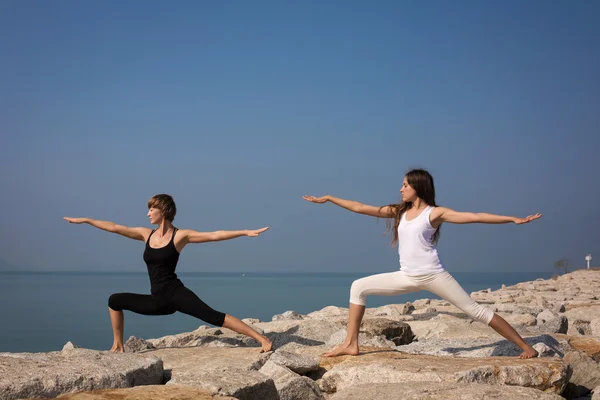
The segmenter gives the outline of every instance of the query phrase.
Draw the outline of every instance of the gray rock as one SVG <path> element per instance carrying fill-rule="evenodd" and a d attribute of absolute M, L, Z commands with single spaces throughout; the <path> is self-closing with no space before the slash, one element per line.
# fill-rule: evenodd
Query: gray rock
<path fill-rule="evenodd" d="M 583 301 L 582 307 L 575 308 L 565 311 L 565 316 L 571 321 L 581 321 L 590 322 L 596 318 L 600 318 L 600 306 L 587 306 L 591 302 L 587 301 Z"/>
<path fill-rule="evenodd" d="M 278 398 L 276 386 L 273 379 L 255 370 L 255 368 L 264 361 L 265 355 L 258 352 L 257 348 L 203 348 L 188 347 L 184 348 L 160 349 L 145 354 L 153 354 L 163 360 L 165 369 L 171 370 L 171 377 L 166 385 L 180 385 L 208 390 L 212 395 L 231 396 L 240 399 L 258 399 L 273 400 Z"/>
<path fill-rule="evenodd" d="M 277 364 L 270 360 L 269 359 L 259 371 L 260 373 L 272 378 L 278 391 L 285 386 L 290 382 L 295 379 L 299 377 L 299 375 L 288 368 L 282 365 Z"/>
<path fill-rule="evenodd" d="M 502 315 L 508 323 L 514 326 L 533 326 L 537 324 L 537 320 L 533 315 L 529 314 L 523 314 L 514 313 L 510 314 Z"/>
<path fill-rule="evenodd" d="M 428 305 L 431 304 L 431 300 L 427 298 L 425 299 L 419 299 L 412 302 L 413 306 L 418 309 L 421 308 L 423 308 Z"/>
<path fill-rule="evenodd" d="M 262 322 L 258 319 L 254 318 L 245 318 L 241 321 L 249 325 L 253 325 Z"/>
<path fill-rule="evenodd" d="M 542 324 L 550 320 L 552 320 L 558 317 L 558 314 L 557 314 L 552 311 L 548 309 L 546 309 L 539 313 L 536 318 L 538 324 Z"/>
<path fill-rule="evenodd" d="M 274 363 L 285 367 L 299 374 L 304 374 L 319 369 L 319 360 L 313 357 L 306 355 L 285 351 L 277 350 L 270 356 L 270 361 Z"/>
<path fill-rule="evenodd" d="M 74 344 L 70 341 L 69 341 L 63 346 L 62 351 L 67 351 L 72 350 L 77 348 L 81 348 L 78 345 Z"/>
<path fill-rule="evenodd" d="M 291 381 L 278 391 L 281 400 L 321 400 L 323 397 L 317 384 L 309 378 L 305 377 L 298 377 Z"/>
<path fill-rule="evenodd" d="M 373 352 L 363 354 L 359 357 L 342 358 L 343 361 L 336 363 L 324 374 L 319 382 L 322 391 L 326 393 L 334 393 L 362 384 L 405 383 L 411 381 L 420 381 L 487 384 L 529 387 L 556 394 L 560 393 L 568 380 L 569 368 L 567 364 L 554 358 L 538 358 L 524 361 L 513 357 L 475 358 L 437 357 L 414 355 L 390 352 Z"/>
<path fill-rule="evenodd" d="M 515 357 L 521 354 L 522 350 L 511 342 L 505 340 L 501 340 L 489 338 L 484 338 L 474 339 L 468 338 L 466 339 L 429 339 L 424 341 L 414 342 L 408 345 L 397 347 L 397 350 L 407 353 L 414 354 L 423 354 L 439 356 L 451 356 L 475 358 L 480 358 L 498 356 L 502 356 Z M 545 356 L 552 356 L 556 355 L 562 357 L 570 348 L 567 342 L 558 340 L 549 335 L 541 335 L 534 337 L 525 337 L 524 340 Z"/>
<path fill-rule="evenodd" d="M 600 386 L 597 386 L 592 392 L 592 396 L 591 400 L 600 400 Z"/>
<path fill-rule="evenodd" d="M 493 399 L 510 400 L 563 400 L 561 396 L 530 388 L 515 386 L 503 386 L 483 384 L 478 384 L 427 382 L 404 382 L 400 383 L 374 384 L 357 385 L 333 395 L 329 400 L 372 400 L 376 399 L 399 400 L 448 400 L 452 399 L 469 400 L 489 400 Z"/>
<path fill-rule="evenodd" d="M 528 314 L 537 315 L 543 311 L 542 307 L 531 306 L 519 304 L 506 303 L 504 304 L 500 303 L 496 303 L 491 306 L 492 310 L 493 309 L 497 312 L 503 312 L 523 314 Z"/>
<path fill-rule="evenodd" d="M 392 341 L 397 345 L 402 345 L 411 343 L 414 340 L 415 336 L 412 331 L 410 325 L 404 322 L 381 318 L 372 318 L 363 320 L 360 329 L 360 331 L 376 336 L 382 335 L 387 339 Z"/>
<path fill-rule="evenodd" d="M 535 326 L 529 328 L 529 330 L 533 332 L 548 333 L 567 333 L 569 329 L 569 321 L 564 315 L 560 315 L 552 319 L 547 320 L 544 322 Z"/>
<path fill-rule="evenodd" d="M 600 365 L 585 353 L 580 351 L 570 351 L 565 354 L 563 360 L 570 365 L 572 372 L 569 382 L 563 394 L 567 398 L 573 398 L 587 395 L 596 387 L 600 385 Z"/>
<path fill-rule="evenodd" d="M 286 351 L 295 347 L 310 346 L 319 346 L 325 344 L 330 338 L 332 334 L 340 330 L 343 325 L 324 319 L 320 319 L 309 318 L 302 320 L 289 320 L 264 323 L 258 324 L 264 331 L 266 336 L 272 341 L 275 349 L 279 349 L 286 345 Z"/>
<path fill-rule="evenodd" d="M 538 357 L 545 357 L 558 356 L 557 352 L 555 351 L 547 345 L 543 343 L 536 343 L 536 344 L 532 346 L 538 353 Z"/>
<path fill-rule="evenodd" d="M 570 335 L 576 336 L 577 335 L 591 335 L 592 333 L 590 322 L 581 320 L 576 320 L 571 323 L 567 332 Z"/>
<path fill-rule="evenodd" d="M 434 307 L 426 307 L 424 308 L 418 309 L 412 312 L 412 315 L 428 314 L 437 312 L 437 309 Z"/>
<path fill-rule="evenodd" d="M 166 385 L 173 385 L 171 384 L 200 388 L 220 395 L 231 396 L 241 400 L 253 400 L 257 399 L 276 400 L 279 398 L 276 387 L 273 380 L 256 371 L 229 371 L 226 373 L 217 373 L 217 371 L 199 371 L 191 375 L 177 374 Z"/>
<path fill-rule="evenodd" d="M 127 349 L 133 352 L 138 352 L 142 351 L 155 349 L 155 346 L 151 343 L 143 339 L 135 337 L 136 336 L 130 336 L 130 338 L 126 341 L 125 346 Z"/>
<path fill-rule="evenodd" d="M 282 314 L 278 314 L 272 317 L 272 321 L 293 320 L 302 320 L 303 318 L 302 316 L 295 311 L 287 311 Z"/>
<path fill-rule="evenodd" d="M 416 308 L 409 302 L 403 304 L 391 304 L 379 307 L 372 310 L 371 314 L 375 316 L 383 316 L 394 317 L 405 316 L 411 314 Z M 367 311 L 366 314 L 370 314 Z"/>
<path fill-rule="evenodd" d="M 40 398 L 55 397 L 64 393 L 100 389 L 125 388 L 140 385 L 161 384 L 163 380 L 163 362 L 155 357 L 145 355 L 129 353 L 111 353 L 85 349 L 75 348 L 60 352 L 38 353 L 0 353 L 0 398 L 7 400 L 25 398 Z"/>
<path fill-rule="evenodd" d="M 96 390 L 89 392 L 81 392 L 62 395 L 58 397 L 61 400 L 237 400 L 233 397 L 213 396 L 210 392 L 201 389 L 175 385 L 145 385 L 131 388 L 121 389 L 116 389 Z"/>
<path fill-rule="evenodd" d="M 348 308 L 339 307 L 335 306 L 327 306 L 320 310 L 307 314 L 307 318 L 320 319 L 343 318 L 347 318 L 348 314 Z"/>

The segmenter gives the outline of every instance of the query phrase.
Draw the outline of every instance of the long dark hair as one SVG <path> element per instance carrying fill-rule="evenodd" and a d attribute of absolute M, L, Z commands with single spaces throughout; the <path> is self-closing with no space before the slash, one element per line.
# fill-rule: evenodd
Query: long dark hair
<path fill-rule="evenodd" d="M 416 191 L 416 195 L 425 202 L 428 206 L 436 207 L 434 181 L 432 175 L 427 171 L 423 169 L 412 169 L 406 175 L 406 179 L 409 185 Z M 399 204 L 390 204 L 386 206 L 391 208 L 394 214 L 393 220 L 390 218 L 386 220 L 386 223 L 388 231 L 392 231 L 392 244 L 395 245 L 398 240 L 398 233 L 397 229 L 399 225 L 402 214 L 414 206 L 412 202 L 402 202 Z M 438 227 L 433 235 L 433 243 L 437 245 L 440 235 L 440 227 Z"/>

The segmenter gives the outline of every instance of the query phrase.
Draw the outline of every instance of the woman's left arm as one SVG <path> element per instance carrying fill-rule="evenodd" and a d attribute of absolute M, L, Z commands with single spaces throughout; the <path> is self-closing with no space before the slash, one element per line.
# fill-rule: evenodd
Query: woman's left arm
<path fill-rule="evenodd" d="M 522 218 L 511 216 L 506 216 L 487 213 L 460 212 L 444 207 L 436 207 L 431 213 L 430 219 L 432 224 L 438 225 L 444 222 L 458 224 L 478 223 L 493 224 L 503 224 L 507 223 L 524 224 L 533 221 L 542 217 L 542 213 L 538 213 Z"/>

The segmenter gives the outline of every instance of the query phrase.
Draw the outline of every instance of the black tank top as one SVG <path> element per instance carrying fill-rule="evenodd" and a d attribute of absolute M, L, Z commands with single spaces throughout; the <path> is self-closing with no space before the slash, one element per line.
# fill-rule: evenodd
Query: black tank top
<path fill-rule="evenodd" d="M 162 294 L 176 287 L 183 286 L 183 284 L 177 277 L 175 271 L 179 258 L 179 253 L 174 244 L 174 237 L 177 230 L 178 229 L 174 228 L 172 237 L 168 244 L 160 248 L 152 248 L 150 245 L 150 239 L 155 230 L 152 231 L 148 238 L 143 255 L 143 258 L 147 266 L 151 285 L 151 294 Z"/>

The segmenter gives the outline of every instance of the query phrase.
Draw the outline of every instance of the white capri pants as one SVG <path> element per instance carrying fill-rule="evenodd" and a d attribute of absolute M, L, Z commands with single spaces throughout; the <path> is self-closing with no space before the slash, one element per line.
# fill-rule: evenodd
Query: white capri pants
<path fill-rule="evenodd" d="M 409 276 L 400 271 L 379 274 L 359 279 L 353 282 L 350 293 L 350 303 L 366 306 L 366 296 L 371 295 L 377 295 L 392 296 L 424 290 L 431 292 L 444 299 L 460 309 L 473 319 L 489 325 L 494 315 L 492 310 L 477 303 L 471 298 L 451 275 L 446 271 L 439 273 L 415 276 Z"/>

